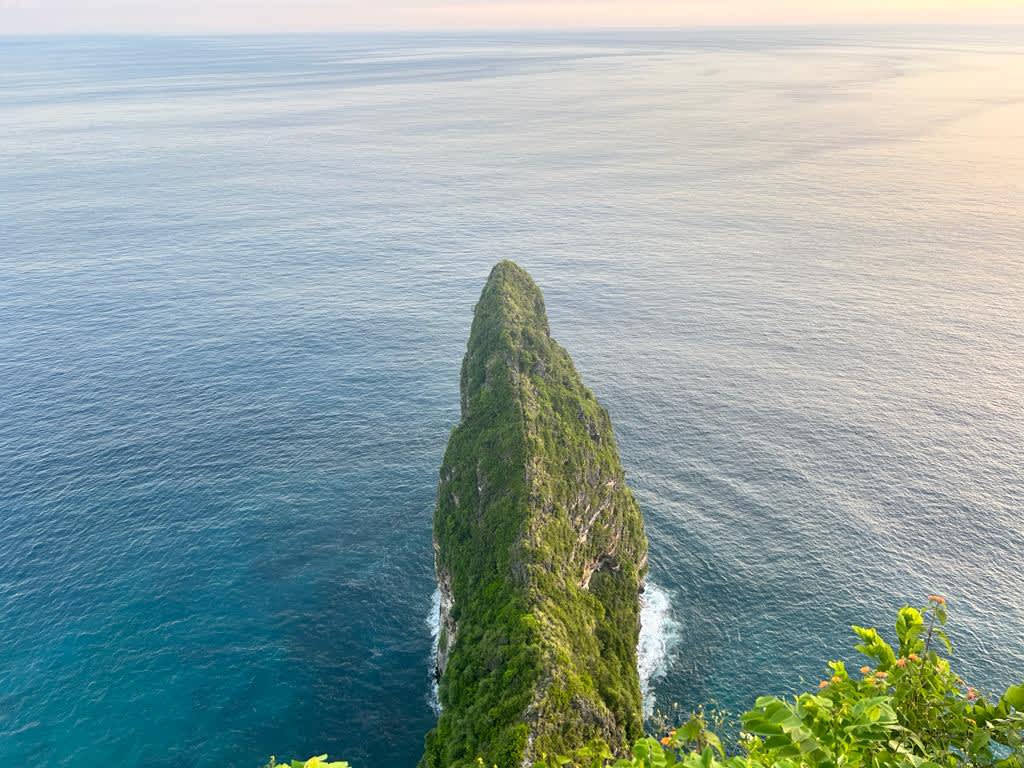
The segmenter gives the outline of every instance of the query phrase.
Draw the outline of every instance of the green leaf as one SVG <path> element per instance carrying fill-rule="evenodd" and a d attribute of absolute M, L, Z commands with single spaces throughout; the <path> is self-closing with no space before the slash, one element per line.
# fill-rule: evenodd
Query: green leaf
<path fill-rule="evenodd" d="M 972 754 L 976 754 L 986 747 L 990 740 L 990 736 L 989 732 L 979 729 L 975 734 L 971 742 L 970 751 Z"/>
<path fill-rule="evenodd" d="M 1019 711 L 1024 712 L 1024 684 L 1009 686 L 1001 698 L 1001 701 L 1006 703 Z"/>
<path fill-rule="evenodd" d="M 897 613 L 896 632 L 900 642 L 900 656 L 906 656 L 922 648 L 923 644 L 919 639 L 924 627 L 924 620 L 920 611 L 910 606 L 905 606 Z"/>
<path fill-rule="evenodd" d="M 677 734 L 684 742 L 695 741 L 703 729 L 703 723 L 698 717 L 692 716 L 685 724 L 678 729 Z"/>
<path fill-rule="evenodd" d="M 848 674 L 845 665 L 842 661 L 831 661 L 827 663 L 834 675 L 839 677 L 843 680 L 848 680 Z"/>
<path fill-rule="evenodd" d="M 864 642 L 855 646 L 856 650 L 872 658 L 876 659 L 878 668 L 887 672 L 895 662 L 895 654 L 892 648 L 879 634 L 875 628 L 866 628 L 855 625 L 851 628 Z"/>
<path fill-rule="evenodd" d="M 947 653 L 952 653 L 952 644 L 948 636 L 945 631 L 939 628 L 934 628 L 934 635 L 938 637 L 943 643 L 947 650 Z"/>

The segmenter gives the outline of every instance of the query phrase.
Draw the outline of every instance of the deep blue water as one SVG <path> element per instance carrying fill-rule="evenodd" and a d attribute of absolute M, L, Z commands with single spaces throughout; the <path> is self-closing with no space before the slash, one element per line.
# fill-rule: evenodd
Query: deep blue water
<path fill-rule="evenodd" d="M 412 767 L 433 717 L 429 697 L 430 522 L 438 464 L 458 412 L 458 371 L 476 297 L 493 261 L 511 256 L 530 269 L 546 293 L 553 330 L 613 417 L 628 474 L 648 519 L 654 580 L 670 598 L 669 650 L 653 686 L 658 705 L 690 707 L 710 698 L 738 711 L 760 692 L 793 690 L 818 678 L 825 660 L 850 645 L 849 623 L 885 621 L 894 607 L 936 590 L 949 596 L 960 663 L 984 689 L 1024 677 L 1024 34 L 1022 30 L 715 31 L 621 36 L 0 40 L 0 762 L 30 766 L 256 766 L 267 756 L 329 752 L 364 768 Z"/>

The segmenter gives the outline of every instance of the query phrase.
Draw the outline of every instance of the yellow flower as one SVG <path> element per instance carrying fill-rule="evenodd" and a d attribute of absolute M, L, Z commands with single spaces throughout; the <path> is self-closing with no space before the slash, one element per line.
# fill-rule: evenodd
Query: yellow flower
<path fill-rule="evenodd" d="M 668 746 L 671 742 L 671 738 L 668 736 L 664 736 L 660 741 L 660 743 L 664 746 Z"/>
<path fill-rule="evenodd" d="M 872 671 L 870 667 L 865 665 L 860 668 L 860 672 L 865 675 L 869 675 Z"/>
<path fill-rule="evenodd" d="M 911 653 L 908 658 L 912 661 L 919 661 L 920 657 L 915 653 Z"/>

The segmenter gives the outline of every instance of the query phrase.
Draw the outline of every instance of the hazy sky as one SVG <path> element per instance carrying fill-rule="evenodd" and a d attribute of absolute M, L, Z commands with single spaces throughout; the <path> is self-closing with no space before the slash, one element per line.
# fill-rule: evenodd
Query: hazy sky
<path fill-rule="evenodd" d="M 0 0 L 0 33 L 91 32 L 242 32 L 431 29 L 500 29 L 604 27 L 645 27 L 709 25 L 856 23 L 1024 23 L 1024 0 L 632 0 L 357 0 Z"/>

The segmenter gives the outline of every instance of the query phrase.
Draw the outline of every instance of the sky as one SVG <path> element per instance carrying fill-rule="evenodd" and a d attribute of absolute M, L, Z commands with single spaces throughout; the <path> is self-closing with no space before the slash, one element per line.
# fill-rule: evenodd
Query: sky
<path fill-rule="evenodd" d="M 1024 23 L 1024 0 L 460 0 L 0 0 L 0 34 L 96 33 L 285 32 L 330 32 L 392 30 L 491 30 L 752 25 L 929 23 L 971 24 Z"/>

